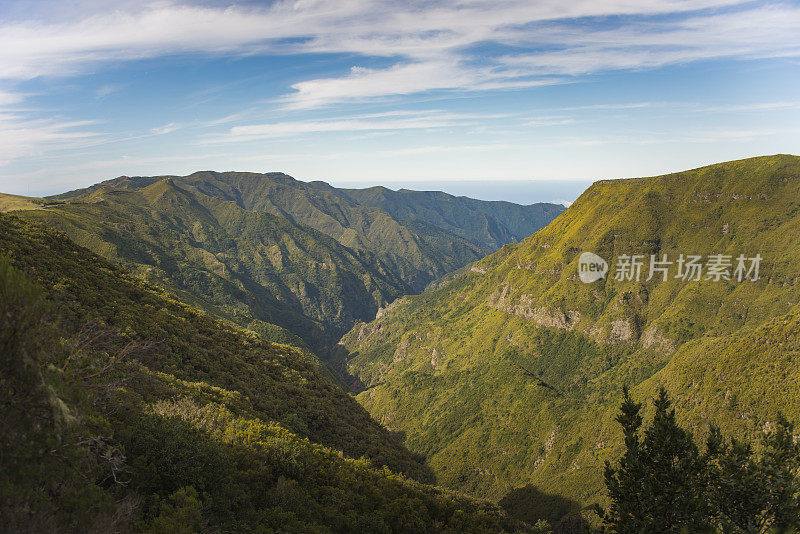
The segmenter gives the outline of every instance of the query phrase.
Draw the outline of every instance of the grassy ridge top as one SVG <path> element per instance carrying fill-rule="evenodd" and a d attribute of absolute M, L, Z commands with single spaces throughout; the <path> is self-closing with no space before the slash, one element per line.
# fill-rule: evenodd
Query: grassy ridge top
<path fill-rule="evenodd" d="M 61 199 L 90 196 L 98 191 L 115 189 L 138 190 L 159 181 L 170 179 L 215 198 L 233 201 L 245 210 L 271 213 L 323 232 L 348 247 L 374 253 L 391 269 L 408 283 L 414 291 L 420 291 L 432 280 L 481 257 L 506 243 L 515 242 L 545 226 L 564 209 L 561 205 L 543 203 L 525 206 L 504 202 L 489 202 L 455 196 L 440 192 L 394 191 L 381 187 L 361 189 L 339 189 L 322 182 L 303 182 L 281 173 L 257 173 L 200 171 L 185 177 L 168 176 L 156 177 L 122 177 L 53 197 Z"/>
<path fill-rule="evenodd" d="M 453 487 L 519 504 L 526 487 L 558 494 L 584 505 L 602 499 L 602 460 L 615 456 L 621 446 L 613 420 L 622 384 L 629 384 L 642 399 L 660 384 L 668 385 L 688 423 L 702 431 L 711 420 L 735 432 L 755 432 L 781 408 L 796 419 L 800 406 L 793 392 L 800 376 L 793 340 L 800 271 L 800 157 L 780 155 L 731 162 L 659 177 L 597 182 L 549 226 L 517 244 L 508 245 L 474 265 L 471 271 L 434 291 L 403 299 L 372 323 L 356 326 L 342 341 L 350 359 L 349 367 L 369 388 L 357 397 L 379 421 L 407 433 L 410 449 L 426 454 L 440 479 Z M 763 256 L 759 281 L 686 281 L 673 278 L 632 281 L 609 278 L 587 285 L 578 280 L 578 258 L 583 251 L 595 252 L 613 264 L 620 255 L 644 254 L 647 266 L 651 254 L 677 259 L 679 254 Z M 784 328 L 788 331 L 786 345 L 765 347 L 761 337 Z"/>
<path fill-rule="evenodd" d="M 29 197 L 0 193 L 0 212 L 5 212 L 17 210 L 25 210 L 38 209 L 45 201 L 42 199 L 34 197 Z"/>

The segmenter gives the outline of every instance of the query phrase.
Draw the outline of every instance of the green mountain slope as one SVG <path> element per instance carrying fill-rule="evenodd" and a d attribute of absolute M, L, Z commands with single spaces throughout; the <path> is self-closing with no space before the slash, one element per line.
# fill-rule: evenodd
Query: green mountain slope
<path fill-rule="evenodd" d="M 552 204 L 538 204 L 523 206 L 502 202 L 487 202 L 435 192 L 393 191 L 380 187 L 365 189 L 338 189 L 322 182 L 301 182 L 281 173 L 259 174 L 255 173 L 202 171 L 185 177 L 170 177 L 184 188 L 191 187 L 211 197 L 233 201 L 245 210 L 271 213 L 325 233 L 349 248 L 371 252 L 415 292 L 421 291 L 430 281 L 484 256 L 506 243 L 515 242 L 545 226 L 563 210 L 563 206 Z M 102 189 L 138 189 L 152 184 L 165 177 L 121 177 L 89 188 L 60 195 L 56 198 L 71 198 Z"/>
<path fill-rule="evenodd" d="M 302 346 L 305 342 L 321 354 L 357 321 L 371 320 L 379 309 L 401 295 L 421 291 L 430 281 L 474 261 L 504 243 L 518 239 L 498 218 L 504 217 L 513 228 L 536 229 L 550 221 L 561 209 L 552 205 L 519 206 L 507 203 L 491 203 L 439 194 L 401 192 L 377 206 L 371 199 L 354 200 L 359 190 L 339 190 L 318 182 L 308 184 L 279 173 L 268 174 L 199 172 L 186 177 L 123 177 L 47 199 L 7 198 L 4 205 L 21 216 L 57 227 L 78 243 L 124 265 L 129 270 L 178 294 L 183 300 L 270 339 Z M 422 197 L 416 213 L 407 210 Z M 403 220 L 385 210 L 394 206 Z"/>
<path fill-rule="evenodd" d="M 5 430 L 0 437 L 0 511 L 4 528 L 14 532 L 128 530 L 154 532 L 224 531 L 295 532 L 478 532 L 507 530 L 514 527 L 496 507 L 411 480 L 431 481 L 427 468 L 399 444 L 399 438 L 376 424 L 354 400 L 319 374 L 314 363 L 292 347 L 268 343 L 250 333 L 229 327 L 175 300 L 170 295 L 140 281 L 52 229 L 0 213 L 0 344 L 0 412 Z"/>
<path fill-rule="evenodd" d="M 37 209 L 46 202 L 42 199 L 34 197 L 29 197 L 0 193 L 0 212 L 6 212 L 16 210 L 26 210 Z"/>
<path fill-rule="evenodd" d="M 204 194 L 199 188 L 176 179 L 166 178 L 132 190 L 96 188 L 89 193 L 34 211 L 17 211 L 19 215 L 61 229 L 77 242 L 123 265 L 129 270 L 180 295 L 185 300 L 275 340 L 290 341 L 290 337 L 273 324 L 297 335 L 318 349 L 348 329 L 357 320 L 369 320 L 379 308 L 410 289 L 407 285 L 368 253 L 351 250 L 326 235 L 272 214 L 243 209 L 234 201 Z"/>
<path fill-rule="evenodd" d="M 638 398 L 649 397 L 663 383 L 676 398 L 678 411 L 701 436 L 711 421 L 731 432 L 759 432 L 779 408 L 796 420 L 800 414 L 800 362 L 797 351 L 800 254 L 800 157 L 782 155 L 731 162 L 660 177 L 596 182 L 547 228 L 476 263 L 469 272 L 432 291 L 398 300 L 374 322 L 358 325 L 342 339 L 342 356 L 366 388 L 357 398 L 383 424 L 406 433 L 409 449 L 426 455 L 439 479 L 448 486 L 500 500 L 518 512 L 532 507 L 525 495 L 554 494 L 585 504 L 602 501 L 602 461 L 617 456 L 622 447 L 614 418 L 623 384 L 629 384 Z M 666 282 L 658 275 L 646 282 L 650 254 L 677 260 L 680 254 L 711 254 L 763 256 L 758 281 L 676 280 L 677 265 Z M 586 285 L 578 280 L 579 255 L 588 250 L 610 261 L 608 278 Z M 646 268 L 640 281 L 614 279 L 615 263 L 621 255 L 644 254 Z"/>
<path fill-rule="evenodd" d="M 527 206 L 499 201 L 484 201 L 463 197 L 458 197 L 436 191 L 416 191 L 404 189 L 395 191 L 382 187 L 375 187 L 366 189 L 347 189 L 341 190 L 344 195 L 361 205 L 379 207 L 401 221 L 417 220 L 429 223 L 470 241 L 492 251 L 505 244 L 519 241 L 545 226 L 565 209 L 562 205 L 542 203 Z"/>

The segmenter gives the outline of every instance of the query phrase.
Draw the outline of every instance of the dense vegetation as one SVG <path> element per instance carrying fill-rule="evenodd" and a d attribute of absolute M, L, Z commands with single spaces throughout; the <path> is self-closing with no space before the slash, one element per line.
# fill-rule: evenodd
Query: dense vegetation
<path fill-rule="evenodd" d="M 362 189 L 339 189 L 322 182 L 301 182 L 281 173 L 260 174 L 256 173 L 203 171 L 184 177 L 171 177 L 185 188 L 195 188 L 206 195 L 235 202 L 242 208 L 250 211 L 265 212 L 290 219 L 294 223 L 311 227 L 333 238 L 351 249 L 369 251 L 409 285 L 413 291 L 419 291 L 431 280 L 478 259 L 507 243 L 519 241 L 546 225 L 565 209 L 560 205 L 543 203 L 525 206 L 504 202 L 490 202 L 455 196 L 440 192 L 426 192 L 406 190 L 394 191 L 381 187 Z M 121 177 L 88 188 L 60 195 L 55 198 L 68 199 L 101 189 L 140 189 L 158 181 L 164 177 Z"/>
<path fill-rule="evenodd" d="M 725 440 L 718 428 L 712 428 L 705 450 L 702 454 L 692 439 L 692 434 L 677 425 L 675 413 L 665 389 L 661 388 L 653 402 L 655 411 L 651 425 L 640 433 L 642 404 L 633 401 L 627 388 L 623 392 L 623 400 L 617 420 L 623 428 L 625 452 L 615 468 L 607 461 L 605 468 L 605 480 L 611 503 L 608 511 L 597 509 L 603 520 L 605 531 L 613 533 L 722 532 L 727 533 L 796 532 L 800 527 L 800 446 L 794 436 L 794 426 L 780 416 L 775 426 L 764 431 L 757 444 L 735 439 Z"/>
<path fill-rule="evenodd" d="M 409 290 L 404 283 L 367 254 L 360 254 L 343 246 L 330 237 L 271 214 L 243 210 L 235 202 L 219 199 L 165 178 L 137 191 L 96 189 L 89 198 L 49 205 L 46 209 L 14 212 L 63 230 L 75 241 L 126 267 L 130 271 L 179 295 L 182 299 L 276 341 L 292 342 L 290 331 L 315 348 L 323 347 L 327 339 L 344 330 L 356 320 L 371 318 L 380 306 Z"/>
<path fill-rule="evenodd" d="M 474 209 L 473 225 L 460 216 L 472 210 L 469 199 L 384 189 L 338 190 L 321 183 L 302 184 L 282 175 L 200 173 L 187 177 L 124 178 L 52 199 L 0 198 L 26 220 L 0 215 L 0 342 L 3 346 L 1 415 L 11 431 L 1 438 L 0 503 L 11 527 L 111 530 L 281 530 L 318 532 L 497 531 L 516 527 L 497 506 L 449 492 L 497 501 L 513 516 L 545 529 L 581 529 L 595 503 L 605 507 L 606 526 L 613 531 L 708 529 L 752 531 L 786 526 L 797 505 L 795 437 L 779 411 L 800 419 L 800 263 L 800 157 L 775 156 L 732 162 L 661 177 L 598 182 L 544 230 L 457 271 L 481 247 L 512 240 L 530 213 L 493 204 Z M 596 252 L 612 263 L 622 255 L 728 254 L 763 257 L 759 280 L 615 279 L 582 284 L 577 261 L 583 251 Z M 355 322 L 367 319 L 347 333 L 332 360 L 351 371 L 361 406 L 329 380 L 306 344 L 318 348 Z M 173 293 L 143 282 L 32 219 L 66 230 L 71 237 Z M 399 298 L 440 272 L 452 271 L 417 296 Z M 631 397 L 658 397 L 645 411 Z M 641 422 L 653 416 L 653 425 L 641 432 Z M 175 298 L 211 312 L 206 316 Z M 428 486 L 436 479 L 450 490 Z"/>
<path fill-rule="evenodd" d="M 321 354 L 357 321 L 372 320 L 377 310 L 401 295 L 422 290 L 429 281 L 480 258 L 505 243 L 515 241 L 547 224 L 563 208 L 548 204 L 527 206 L 477 201 L 439 193 L 391 192 L 393 200 L 376 203 L 370 190 L 338 190 L 320 182 L 304 183 L 278 173 L 269 174 L 200 172 L 186 177 L 123 177 L 45 200 L 0 195 L 0 210 L 16 210 L 17 214 L 63 230 L 76 242 L 122 265 L 132 272 L 179 295 L 182 300 L 275 341 L 310 346 Z M 418 203 L 416 212 L 407 208 Z"/>
<path fill-rule="evenodd" d="M 347 189 L 334 191 L 361 205 L 381 208 L 399 221 L 421 221 L 435 226 L 490 251 L 494 251 L 505 244 L 520 241 L 546 225 L 565 209 L 561 204 L 541 203 L 525 206 L 508 202 L 496 201 L 488 202 L 465 197 L 456 197 L 442 192 L 430 191 L 417 191 L 405 189 L 397 191 L 378 186 L 365 189 Z"/>
<path fill-rule="evenodd" d="M 800 263 L 800 157 L 774 156 L 725 163 L 661 177 L 597 182 L 549 226 L 518 244 L 507 245 L 438 289 L 399 300 L 372 322 L 358 325 L 343 338 L 340 355 L 364 385 L 358 399 L 383 425 L 406 432 L 408 448 L 426 456 L 440 481 L 450 487 L 509 503 L 515 513 L 535 508 L 538 495 L 559 496 L 576 504 L 570 511 L 599 502 L 607 504 L 602 473 L 603 461 L 619 456 L 625 447 L 613 423 L 623 384 L 630 384 L 634 395 L 651 396 L 664 384 L 674 396 L 680 422 L 705 439 L 711 421 L 729 435 L 745 439 L 763 430 L 779 409 L 792 419 L 800 419 L 800 304 Z M 759 281 L 654 279 L 617 280 L 612 276 L 589 285 L 578 281 L 578 257 L 585 251 L 597 253 L 613 264 L 621 254 L 667 255 L 674 260 L 681 254 L 763 256 Z"/>
<path fill-rule="evenodd" d="M 476 532 L 512 530 L 513 526 L 496 507 L 420 483 L 433 480 L 420 458 L 409 454 L 394 435 L 377 425 L 356 402 L 322 376 L 308 355 L 288 346 L 270 343 L 199 313 L 158 289 L 141 282 L 53 230 L 0 213 L 0 419 L 5 427 L 0 435 L 0 515 L 4 529 L 16 532 L 129 530 L 155 532 L 227 531 L 298 532 Z"/>

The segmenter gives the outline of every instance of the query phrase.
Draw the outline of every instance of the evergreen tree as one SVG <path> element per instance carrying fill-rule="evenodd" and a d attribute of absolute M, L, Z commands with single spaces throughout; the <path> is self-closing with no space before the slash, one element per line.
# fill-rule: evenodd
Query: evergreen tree
<path fill-rule="evenodd" d="M 604 476 L 609 495 L 612 503 L 608 513 L 603 513 L 607 525 L 613 530 L 624 532 L 634 531 L 623 529 L 622 518 L 636 517 L 640 508 L 640 499 L 643 493 L 642 483 L 643 475 L 638 431 L 642 423 L 641 413 L 642 403 L 634 403 L 626 385 L 623 389 L 623 401 L 616 421 L 622 426 L 626 448 L 626 452 L 619 461 L 619 465 L 617 469 L 612 468 L 610 462 L 606 461 Z"/>
<path fill-rule="evenodd" d="M 731 439 L 728 444 L 717 428 L 712 428 L 708 443 L 708 461 L 710 468 L 709 500 L 717 527 L 725 532 L 790 532 L 800 530 L 800 481 L 797 476 L 800 465 L 800 445 L 795 441 L 793 433 L 794 427 L 780 413 L 774 429 L 764 433 L 760 449 L 761 453 L 756 457 L 752 444 Z"/>
<path fill-rule="evenodd" d="M 767 433 L 765 440 L 765 450 L 760 463 L 763 478 L 768 481 L 770 495 L 765 512 L 768 527 L 781 530 L 800 530 L 800 480 L 798 476 L 800 472 L 800 446 L 794 436 L 794 425 L 786 420 L 783 415 L 779 414 L 776 431 Z"/>
<path fill-rule="evenodd" d="M 611 501 L 609 511 L 603 513 L 607 529 L 612 532 L 623 533 L 699 532 L 709 529 L 704 491 L 707 484 L 705 461 L 693 441 L 690 433 L 679 427 L 666 390 L 662 388 L 654 401 L 656 411 L 652 425 L 639 438 L 638 431 L 642 422 L 641 405 L 631 399 L 626 387 L 623 391 L 623 401 L 617 421 L 622 425 L 625 438 L 626 452 L 615 469 L 607 461 L 605 469 L 605 479 Z"/>
<path fill-rule="evenodd" d="M 627 388 L 623 388 L 623 400 L 617 420 L 622 426 L 626 449 L 616 468 L 606 461 L 605 480 L 611 504 L 607 512 L 597 507 L 607 531 L 617 533 L 715 532 L 734 533 L 779 533 L 800 532 L 800 447 L 794 435 L 794 426 L 779 414 L 774 428 L 765 431 L 758 448 L 746 441 L 726 440 L 718 428 L 711 427 L 706 453 L 701 455 L 690 433 L 679 427 L 667 393 L 662 387 L 654 400 L 655 412 L 652 424 L 640 435 L 642 405 L 633 401 Z"/>
<path fill-rule="evenodd" d="M 754 459 L 752 446 L 748 443 L 732 439 L 728 444 L 717 427 L 712 427 L 707 443 L 707 457 L 710 467 L 709 503 L 714 513 L 716 522 L 725 532 L 758 532 L 762 522 L 760 516 L 768 501 L 768 494 L 760 476 L 760 469 Z"/>

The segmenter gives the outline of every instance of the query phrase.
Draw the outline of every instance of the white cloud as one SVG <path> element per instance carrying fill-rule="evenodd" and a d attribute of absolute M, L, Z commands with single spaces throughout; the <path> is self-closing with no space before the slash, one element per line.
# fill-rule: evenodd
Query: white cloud
<path fill-rule="evenodd" d="M 299 109 L 315 107 L 331 103 L 363 100 L 390 95 L 404 95 L 438 89 L 445 89 L 474 86 L 478 81 L 479 75 L 458 67 L 454 62 L 442 61 L 427 61 L 417 63 L 399 64 L 387 69 L 379 69 L 353 68 L 349 74 L 343 77 L 311 80 L 297 83 L 292 86 L 295 92 L 285 97 L 286 109 Z"/>
<path fill-rule="evenodd" d="M 134 1 L 103 10 L 90 2 L 99 11 L 79 19 L 0 22 L 0 79 L 26 79 L 38 76 L 72 74 L 97 62 L 125 60 L 188 52 L 223 54 L 345 53 L 392 58 L 395 64 L 379 69 L 356 67 L 341 76 L 299 81 L 283 101 L 287 108 L 298 109 L 435 90 L 475 90 L 524 87 L 557 81 L 552 76 L 575 75 L 611 69 L 634 69 L 718 57 L 795 57 L 800 55 L 800 7 L 791 3 L 777 3 L 765 7 L 734 0 L 539 0 L 503 0 L 382 2 L 359 0 L 328 2 L 283 0 L 266 7 L 217 7 L 160 2 L 140 6 Z M 519 51 L 503 56 L 473 50 L 487 43 L 502 44 Z M 592 18 L 623 14 L 613 28 Z M 667 21 L 653 21 L 652 15 L 673 14 Z"/>
<path fill-rule="evenodd" d="M 99 100 L 104 98 L 118 91 L 122 88 L 122 84 L 104 84 L 97 88 L 95 92 L 95 98 Z"/>
<path fill-rule="evenodd" d="M 567 147 L 591 147 L 615 145 L 620 146 L 639 146 L 669 144 L 716 144 L 749 143 L 762 138 L 772 138 L 791 139 L 800 134 L 800 128 L 788 127 L 784 128 L 744 129 L 724 129 L 694 130 L 683 132 L 679 135 L 658 135 L 641 132 L 637 135 L 606 135 L 602 137 L 568 136 L 563 136 L 542 142 L 550 146 Z"/>
<path fill-rule="evenodd" d="M 164 135 L 175 131 L 181 128 L 181 126 L 173 122 L 169 123 L 159 127 L 152 128 L 151 133 L 155 135 Z"/>
<path fill-rule="evenodd" d="M 299 111 L 346 103 L 369 101 L 430 92 L 462 93 L 572 82 L 585 74 L 618 69 L 640 69 L 717 58 L 800 58 L 800 7 L 794 0 L 779 0 L 769 3 L 738 0 L 446 0 L 377 1 L 363 0 L 279 0 L 270 4 L 221 7 L 218 1 L 195 4 L 170 0 L 156 2 L 79 0 L 72 12 L 55 0 L 37 0 L 35 9 L 12 9 L 16 16 L 0 22 L 0 163 L 49 151 L 123 141 L 204 127 L 225 133 L 205 136 L 206 143 L 277 139 L 317 133 L 350 132 L 363 138 L 399 131 L 452 128 L 485 133 L 491 116 L 458 115 L 432 110 L 310 120 L 290 120 Z M 42 118 L 41 110 L 29 112 L 17 108 L 26 98 L 21 89 L 22 81 L 44 76 L 67 76 L 99 70 L 108 63 L 186 53 L 212 55 L 344 53 L 356 58 L 348 70 L 315 78 L 296 79 L 277 102 L 281 110 L 250 109 L 210 122 L 175 116 L 145 127 L 135 136 L 97 134 L 89 121 Z M 672 111 L 738 112 L 796 110 L 797 101 L 710 107 L 694 103 L 642 102 L 576 107 L 543 112 L 542 118 L 525 113 L 526 127 L 566 125 L 573 119 L 546 115 L 588 109 L 631 110 L 667 107 Z M 743 133 L 699 132 L 696 139 L 750 139 L 770 134 L 742 128 Z M 107 96 L 121 87 L 111 84 L 97 87 L 96 98 Z M 602 141 L 578 138 L 564 142 L 593 145 Z M 446 151 L 445 146 L 406 150 Z M 21 19 L 23 13 L 37 14 L 30 20 Z"/>
<path fill-rule="evenodd" d="M 403 130 L 428 129 L 436 129 L 457 126 L 462 127 L 474 124 L 489 118 L 503 117 L 506 115 L 488 114 L 460 114 L 433 110 L 429 111 L 397 111 L 325 120 L 301 120 L 233 126 L 224 135 L 211 137 L 206 141 L 210 143 L 254 141 L 252 140 L 282 138 L 314 133 L 349 132 L 391 132 Z"/>
<path fill-rule="evenodd" d="M 0 166 L 5 165 L 10 161 L 19 157 L 40 155 L 47 151 L 60 148 L 73 148 L 101 135 L 96 132 L 86 130 L 85 127 L 96 124 L 96 121 L 61 121 L 49 119 L 41 119 L 31 120 L 0 108 Z"/>
<path fill-rule="evenodd" d="M 484 145 L 456 145 L 452 146 L 446 145 L 435 145 L 398 149 L 384 150 L 371 153 L 375 155 L 395 157 L 398 156 L 438 154 L 457 152 L 469 152 L 502 151 L 517 148 L 517 146 L 506 144 L 488 144 Z"/>
<path fill-rule="evenodd" d="M 777 111 L 800 110 L 800 101 L 781 101 L 779 102 L 766 102 L 746 104 L 734 104 L 726 106 L 712 106 L 703 108 L 703 111 L 712 112 L 730 113 L 735 112 L 754 112 Z"/>
<path fill-rule="evenodd" d="M 7 92 L 0 90 L 0 112 L 2 112 L 4 107 L 15 105 L 21 103 L 24 99 L 24 95 L 19 94 L 15 93 Z"/>
<path fill-rule="evenodd" d="M 571 124 L 575 122 L 575 119 L 567 117 L 553 116 L 549 116 L 545 117 L 539 117 L 528 120 L 524 123 L 524 126 L 537 127 L 558 126 Z"/>
<path fill-rule="evenodd" d="M 649 68 L 715 58 L 737 57 L 741 58 L 792 57 L 800 56 L 800 7 L 785 4 L 772 5 L 721 14 L 705 14 L 668 22 L 654 22 L 640 21 L 613 29 L 576 28 L 562 23 L 543 28 L 536 34 L 539 41 L 559 47 L 558 49 L 534 54 L 508 55 L 500 59 L 504 64 L 531 75 L 540 74 L 579 75 L 607 70 Z"/>

